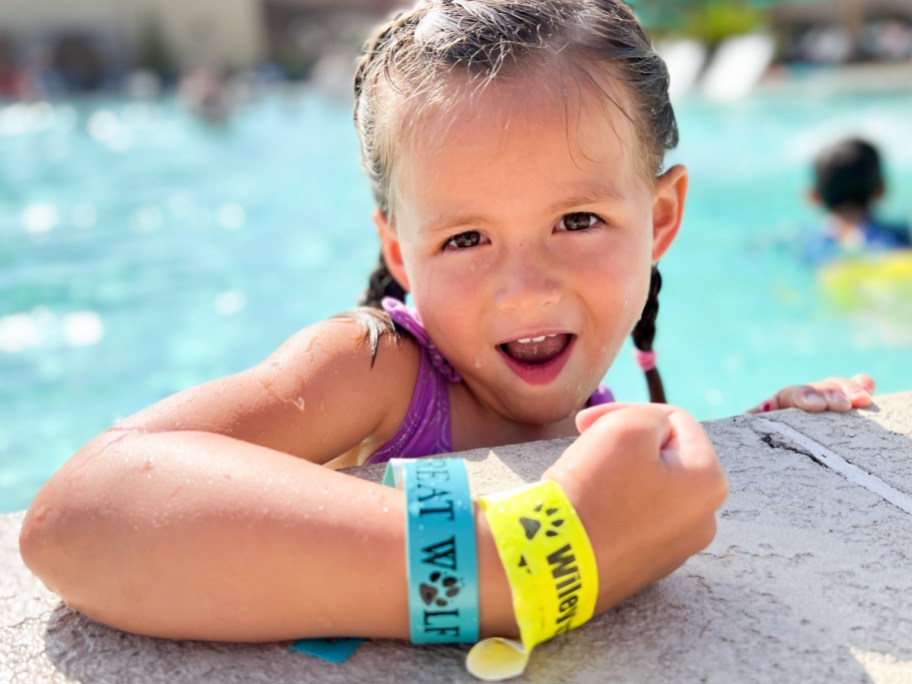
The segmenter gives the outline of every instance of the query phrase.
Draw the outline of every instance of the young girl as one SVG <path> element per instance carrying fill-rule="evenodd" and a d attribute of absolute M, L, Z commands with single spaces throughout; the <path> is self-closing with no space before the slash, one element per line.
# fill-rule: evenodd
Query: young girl
<path fill-rule="evenodd" d="M 650 354 L 660 281 L 655 265 L 673 241 L 681 221 L 688 178 L 681 165 L 662 171 L 663 154 L 678 140 L 666 70 L 626 5 L 616 0 L 433 0 L 397 15 L 370 40 L 357 71 L 355 117 L 376 199 L 382 259 L 367 300 L 376 307 L 384 294 L 399 294 L 380 309 L 363 309 L 305 328 L 254 369 L 179 393 L 113 427 L 84 447 L 54 475 L 34 500 L 24 523 L 20 546 L 27 565 L 74 609 L 121 629 L 162 637 L 257 641 L 319 636 L 407 637 L 408 625 L 403 493 L 325 468 L 581 434 L 544 475 L 562 486 L 590 536 L 600 578 L 596 609 L 601 612 L 675 569 L 710 542 L 727 485 L 708 438 L 691 416 L 670 406 L 610 404 L 600 381 L 632 329 L 656 399 L 662 395 Z M 481 634 L 516 635 L 510 590 L 484 515 L 476 515 Z M 870 402 L 871 380 L 863 376 L 783 389 L 766 406 L 845 410 Z M 414 311 L 400 303 L 407 291 Z"/>

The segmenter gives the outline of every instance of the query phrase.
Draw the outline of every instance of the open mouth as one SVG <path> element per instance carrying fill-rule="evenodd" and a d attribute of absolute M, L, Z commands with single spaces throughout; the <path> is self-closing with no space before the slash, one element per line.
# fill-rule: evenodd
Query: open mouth
<path fill-rule="evenodd" d="M 511 359 L 518 362 L 531 365 L 539 365 L 544 364 L 554 359 L 564 351 L 571 342 L 571 334 L 551 334 L 530 338 L 524 338 L 508 342 L 500 345 L 500 349 Z"/>
<path fill-rule="evenodd" d="M 557 377 L 570 355 L 575 336 L 567 333 L 558 333 L 518 339 L 498 345 L 498 350 L 510 369 L 526 382 L 536 385 L 547 384 Z"/>

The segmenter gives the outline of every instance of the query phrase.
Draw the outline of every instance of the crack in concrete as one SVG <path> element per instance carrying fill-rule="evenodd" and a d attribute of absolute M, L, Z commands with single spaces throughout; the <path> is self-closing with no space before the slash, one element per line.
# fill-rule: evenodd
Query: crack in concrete
<path fill-rule="evenodd" d="M 878 477 L 856 466 L 812 439 L 787 425 L 764 418 L 755 418 L 750 425 L 751 429 L 760 436 L 761 440 L 772 448 L 787 450 L 806 457 L 821 466 L 838 473 L 850 482 L 863 487 L 907 513 L 912 514 L 912 497 L 888 484 Z"/>
<path fill-rule="evenodd" d="M 802 450 L 791 443 L 781 439 L 771 432 L 756 432 L 760 435 L 762 441 L 773 449 L 784 450 L 809 458 L 813 462 L 820 467 L 827 468 L 826 464 L 812 453 L 806 450 Z"/>

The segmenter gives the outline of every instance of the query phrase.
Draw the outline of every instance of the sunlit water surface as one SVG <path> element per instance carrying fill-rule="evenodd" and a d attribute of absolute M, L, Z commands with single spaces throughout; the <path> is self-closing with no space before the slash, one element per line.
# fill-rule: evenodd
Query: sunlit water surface
<path fill-rule="evenodd" d="M 362 289 L 378 248 L 370 222 L 371 200 L 359 167 L 348 103 L 305 90 L 258 99 L 242 108 L 224 126 L 203 125 L 172 100 L 149 105 L 117 100 L 0 106 L 0 512 L 25 508 L 44 479 L 81 445 L 115 421 L 177 390 L 254 365 L 300 327 L 353 305 Z M 794 241 L 814 228 L 816 214 L 804 201 L 810 156 L 823 144 L 847 132 L 867 134 L 884 147 L 892 190 L 884 212 L 903 219 L 912 209 L 912 94 L 843 95 L 813 100 L 766 94 L 729 106 L 691 100 L 678 106 L 683 142 L 669 160 L 686 162 L 691 173 L 691 193 L 681 235 L 662 264 L 665 277 L 657 344 L 669 398 L 705 420 L 740 413 L 783 384 L 860 371 L 872 373 L 886 392 L 912 389 L 912 315 L 902 302 L 856 310 L 842 310 L 795 255 Z M 645 400 L 642 375 L 625 352 L 607 378 L 620 399 Z"/>

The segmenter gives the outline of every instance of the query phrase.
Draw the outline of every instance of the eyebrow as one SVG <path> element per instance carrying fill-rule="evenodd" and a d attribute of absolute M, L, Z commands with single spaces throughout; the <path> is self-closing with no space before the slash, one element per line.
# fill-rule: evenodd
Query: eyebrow
<path fill-rule="evenodd" d="M 625 194 L 618 189 L 613 183 L 589 183 L 587 184 L 575 184 L 572 194 L 557 201 L 549 208 L 552 212 L 576 206 L 605 202 L 620 202 L 626 199 Z"/>
<path fill-rule="evenodd" d="M 561 198 L 543 210 L 548 213 L 556 213 L 580 206 L 603 202 L 617 203 L 625 200 L 625 196 L 615 185 L 608 183 L 590 183 L 586 184 L 574 184 L 573 194 Z M 444 211 L 433 217 L 426 225 L 419 229 L 420 234 L 431 234 L 448 231 L 462 227 L 473 227 L 482 226 L 490 223 L 490 219 L 482 214 L 450 214 Z"/>

